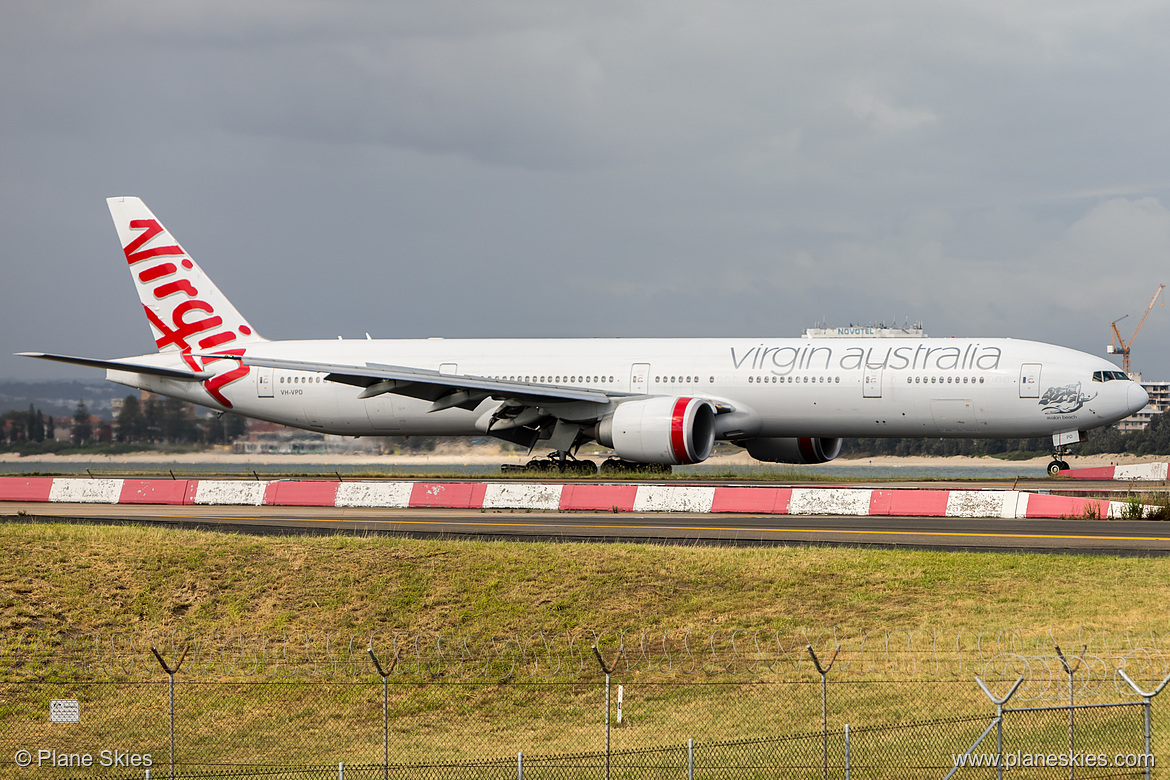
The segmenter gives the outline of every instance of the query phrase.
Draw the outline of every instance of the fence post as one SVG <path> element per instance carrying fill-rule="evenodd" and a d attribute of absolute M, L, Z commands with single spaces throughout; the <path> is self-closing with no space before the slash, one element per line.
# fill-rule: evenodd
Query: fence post
<path fill-rule="evenodd" d="M 1161 683 L 1151 692 L 1144 691 L 1125 673 L 1124 669 L 1118 669 L 1119 675 L 1129 684 L 1131 688 L 1143 698 L 1144 716 L 1144 743 L 1145 755 L 1142 760 L 1145 765 L 1145 779 L 1150 780 L 1152 771 L 1150 759 L 1152 755 L 1151 728 L 1151 711 L 1152 699 L 1160 693 L 1170 681 L 1170 675 L 1163 679 Z"/>
<path fill-rule="evenodd" d="M 815 666 L 822 678 L 822 719 L 823 751 L 823 780 L 827 780 L 828 774 L 828 753 L 827 746 L 828 740 L 827 717 L 827 675 L 835 661 L 841 647 L 838 643 L 827 665 L 823 668 L 811 645 L 806 645 L 806 650 L 810 655 Z"/>
<path fill-rule="evenodd" d="M 399 660 L 400 650 L 396 650 L 389 670 L 383 670 L 378 659 L 370 645 L 367 651 L 378 673 L 382 677 L 383 697 L 383 770 L 384 780 L 388 780 L 388 694 L 387 679 L 389 674 L 393 672 Z"/>
<path fill-rule="evenodd" d="M 1065 672 L 1068 676 L 1069 712 L 1069 755 L 1071 759 L 1075 754 L 1074 701 L 1074 676 L 1083 660 L 1084 655 L 1087 650 L 1087 645 L 1083 645 L 1081 652 L 1076 658 L 1075 665 L 1070 666 L 1059 645 L 1055 645 L 1056 653 Z M 1070 760 L 1070 770 L 1069 779 L 1073 780 L 1075 771 L 1073 764 Z"/>
<path fill-rule="evenodd" d="M 694 780 L 694 767 L 693 744 L 693 738 L 689 738 L 687 744 L 687 780 Z"/>
<path fill-rule="evenodd" d="M 997 732 L 997 780 L 1002 780 L 1004 767 L 1003 748 L 1003 706 L 1014 694 L 1025 679 L 1022 675 L 1016 681 L 1006 695 L 1001 699 L 995 697 L 979 677 L 975 678 L 980 687 L 997 708 L 995 720 L 994 720 Z M 984 736 L 980 737 L 968 752 L 969 754 Z M 959 767 L 955 766 L 948 777 Z"/>
<path fill-rule="evenodd" d="M 523 754 L 521 750 L 518 754 L 518 780 L 523 780 Z"/>
<path fill-rule="evenodd" d="M 998 731 L 999 748 L 998 759 L 998 774 L 1002 778 L 1002 728 L 1003 712 L 1002 705 L 1008 701 L 1025 679 L 1021 676 L 1016 681 L 1003 699 L 998 699 L 993 695 L 980 678 L 976 677 L 976 681 L 991 701 L 997 705 L 997 713 L 985 730 L 977 737 L 960 759 L 954 760 L 954 764 L 943 780 L 948 780 L 958 771 L 961 766 L 965 766 L 964 761 L 971 756 L 974 751 L 995 727 Z"/>
<path fill-rule="evenodd" d="M 151 647 L 152 652 L 169 678 L 169 722 L 170 778 L 173 780 L 175 771 L 175 749 L 174 726 L 175 722 L 174 711 L 174 677 L 184 660 L 189 646 L 185 645 L 178 660 L 173 668 L 168 666 L 155 646 Z"/>
<path fill-rule="evenodd" d="M 851 772 L 851 755 L 850 732 L 850 727 L 848 723 L 844 725 L 845 757 L 845 780 L 850 780 Z"/>
<path fill-rule="evenodd" d="M 613 665 L 607 665 L 604 660 L 597 646 L 595 644 L 592 649 L 599 664 L 606 677 L 605 689 L 606 693 L 605 702 L 605 755 L 604 780 L 609 780 L 610 776 L 610 689 L 611 675 L 622 654 L 622 648 L 619 647 L 618 654 L 615 658 Z"/>

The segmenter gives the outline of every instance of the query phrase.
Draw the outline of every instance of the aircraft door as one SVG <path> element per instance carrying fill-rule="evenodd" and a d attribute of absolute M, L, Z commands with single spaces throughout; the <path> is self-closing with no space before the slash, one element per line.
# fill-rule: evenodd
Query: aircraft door
<path fill-rule="evenodd" d="M 635 393 L 648 393 L 649 381 L 650 365 L 646 363 L 637 363 L 632 366 L 630 380 L 630 392 Z"/>
<path fill-rule="evenodd" d="M 863 397 L 868 398 L 882 398 L 882 370 L 866 368 L 863 377 Z"/>
<path fill-rule="evenodd" d="M 256 367 L 257 396 L 263 398 L 269 398 L 274 397 L 273 380 L 273 369 L 269 367 Z"/>
<path fill-rule="evenodd" d="M 1040 377 L 1042 364 L 1028 363 L 1021 366 L 1019 390 L 1019 398 L 1039 398 L 1040 394 Z"/>

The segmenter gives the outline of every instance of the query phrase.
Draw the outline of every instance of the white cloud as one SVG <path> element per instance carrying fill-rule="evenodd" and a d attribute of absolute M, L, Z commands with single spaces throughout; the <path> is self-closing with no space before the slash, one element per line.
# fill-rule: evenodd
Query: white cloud
<path fill-rule="evenodd" d="M 938 122 L 939 118 L 936 112 L 926 108 L 908 107 L 899 106 L 885 94 L 866 85 L 855 84 L 847 92 L 844 102 L 857 118 L 863 121 L 879 132 L 896 134 L 915 131 Z"/>

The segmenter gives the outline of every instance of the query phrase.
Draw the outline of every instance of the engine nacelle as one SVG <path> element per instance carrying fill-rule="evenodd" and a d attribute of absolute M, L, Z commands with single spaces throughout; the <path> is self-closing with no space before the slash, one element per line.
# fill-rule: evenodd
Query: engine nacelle
<path fill-rule="evenodd" d="M 756 438 L 735 442 L 745 448 L 752 457 L 760 461 L 791 464 L 818 464 L 830 461 L 839 456 L 842 446 L 842 438 L 793 437 L 791 438 Z"/>
<path fill-rule="evenodd" d="M 711 453 L 714 441 L 715 407 L 708 401 L 684 397 L 658 397 L 644 400 L 629 401 L 619 404 L 612 415 L 598 425 L 596 438 L 604 446 L 612 447 L 617 455 L 624 460 L 640 463 L 674 465 L 697 463 L 706 459 Z"/>

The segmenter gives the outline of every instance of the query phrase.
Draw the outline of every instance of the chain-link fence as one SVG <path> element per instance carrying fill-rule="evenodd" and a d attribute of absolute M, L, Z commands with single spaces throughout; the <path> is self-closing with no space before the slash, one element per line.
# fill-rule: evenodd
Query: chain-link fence
<path fill-rule="evenodd" d="M 382 659 L 401 658 L 394 671 L 396 677 L 435 676 L 468 680 L 564 679 L 597 673 L 598 667 L 591 648 L 598 646 L 606 658 L 616 658 L 615 674 L 775 676 L 817 672 L 807 646 L 826 658 L 839 647 L 833 671 L 850 675 L 987 677 L 991 668 L 1025 664 L 1029 679 L 1065 680 L 1054 647 L 1083 648 L 1084 665 L 1092 668 L 1092 678 L 1100 681 L 1108 668 L 1125 668 L 1136 661 L 1170 669 L 1170 635 L 1156 632 L 1063 631 L 1020 628 L 1000 631 L 930 630 L 783 631 L 767 629 L 671 629 L 629 628 L 608 630 L 537 631 L 476 637 L 397 631 L 350 632 L 330 631 L 262 635 L 239 633 L 193 634 L 185 631 L 124 633 L 81 632 L 58 636 L 29 632 L 0 634 L 0 679 L 16 671 L 58 665 L 84 675 L 126 678 L 160 674 L 151 647 L 173 660 L 185 652 L 184 675 L 243 678 L 361 677 L 371 674 L 369 647 Z"/>
<path fill-rule="evenodd" d="M 803 648 L 807 662 L 780 667 L 721 661 L 700 674 L 652 663 L 624 664 L 625 646 L 601 654 L 611 679 L 595 655 L 591 666 L 562 665 L 557 675 L 499 675 L 501 653 L 462 655 L 460 670 L 403 664 L 404 651 L 384 658 L 365 649 L 334 664 L 335 673 L 270 674 L 262 665 L 228 674 L 192 653 L 161 651 L 150 666 L 65 663 L 49 638 L 35 647 L 10 642 L 0 661 L 0 776 L 16 778 L 382 778 L 692 778 L 773 777 L 822 778 L 981 777 L 1159 777 L 1149 758 L 1157 755 L 1168 721 L 1156 697 L 1169 670 L 1158 647 L 1127 647 L 1120 653 L 1090 653 L 1087 644 L 1068 658 L 1051 647 L 1046 655 L 995 653 L 978 666 L 965 657 L 910 664 L 879 674 L 844 647 Z"/>

